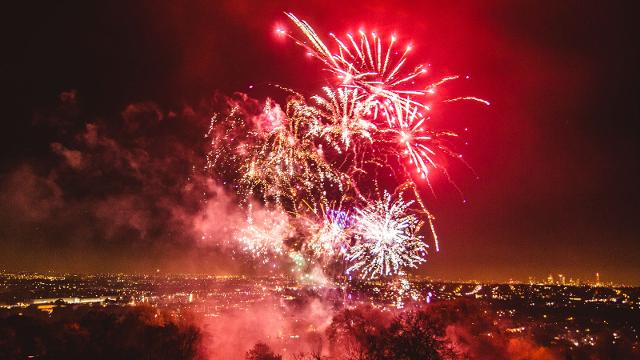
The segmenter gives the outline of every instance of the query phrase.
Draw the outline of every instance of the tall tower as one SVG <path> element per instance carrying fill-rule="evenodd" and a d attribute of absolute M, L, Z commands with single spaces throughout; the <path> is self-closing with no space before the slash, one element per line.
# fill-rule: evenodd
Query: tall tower
<path fill-rule="evenodd" d="M 600 286 L 600 275 L 598 271 L 596 274 L 596 286 Z"/>

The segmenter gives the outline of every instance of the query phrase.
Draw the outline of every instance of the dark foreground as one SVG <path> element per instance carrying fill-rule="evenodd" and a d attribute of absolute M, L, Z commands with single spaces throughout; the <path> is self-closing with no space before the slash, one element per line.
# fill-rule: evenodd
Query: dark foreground
<path fill-rule="evenodd" d="M 0 359 L 198 359 L 221 358 L 276 359 L 455 359 L 460 358 L 483 359 L 635 359 L 640 357 L 637 339 L 633 340 L 633 334 L 594 332 L 588 335 L 591 343 L 580 343 L 573 340 L 552 338 L 543 332 L 530 332 L 524 327 L 510 327 L 509 323 L 497 319 L 491 309 L 479 301 L 461 299 L 413 307 L 409 305 L 404 310 L 388 311 L 365 305 L 335 311 L 326 327 L 321 329 L 311 326 L 299 329 L 298 350 L 292 351 L 293 345 L 290 338 L 285 339 L 275 330 L 257 341 L 255 345 L 233 350 L 217 351 L 217 344 L 223 349 L 228 336 L 237 336 L 237 317 L 214 319 L 223 331 L 208 333 L 208 324 L 196 316 L 183 315 L 179 317 L 150 306 L 92 306 L 88 305 L 58 306 L 49 314 L 34 307 L 18 310 L 5 311 L 0 320 Z M 305 321 L 299 317 L 291 322 Z"/>

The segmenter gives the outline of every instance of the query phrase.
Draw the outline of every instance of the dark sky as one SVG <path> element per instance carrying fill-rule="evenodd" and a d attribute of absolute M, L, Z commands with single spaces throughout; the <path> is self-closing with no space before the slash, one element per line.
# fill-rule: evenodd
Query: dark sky
<path fill-rule="evenodd" d="M 435 75 L 464 74 L 472 78 L 446 87 L 444 96 L 474 95 L 492 101 L 489 108 L 470 103 L 437 107 L 433 120 L 455 129 L 469 128 L 463 153 L 480 178 L 465 170 L 452 172 L 467 202 L 443 179 L 435 177 L 435 194 L 427 200 L 436 217 L 443 251 L 432 255 L 423 272 L 444 279 L 525 280 L 530 275 L 540 278 L 552 273 L 592 280 L 598 271 L 604 280 L 640 284 L 638 125 L 640 121 L 638 23 L 633 10 L 619 2 L 561 1 L 375 1 L 349 2 L 223 1 L 164 2 L 139 0 L 95 3 L 86 1 L 24 2 L 2 11 L 2 75 L 5 101 L 1 142 L 0 269 L 97 271 L 146 271 L 158 267 L 173 271 L 241 271 L 233 261 L 194 242 L 188 234 L 199 204 L 184 194 L 184 182 L 203 152 L 198 142 L 207 122 L 192 110 L 214 94 L 241 91 L 260 99 L 274 91 L 266 84 L 275 83 L 313 93 L 324 84 L 323 75 L 295 44 L 277 39 L 272 32 L 277 24 L 293 29 L 282 12 L 291 11 L 308 20 L 322 34 L 352 31 L 363 27 L 383 33 L 396 32 L 416 45 L 415 57 L 431 64 Z M 175 208 L 186 209 L 177 217 Z"/>

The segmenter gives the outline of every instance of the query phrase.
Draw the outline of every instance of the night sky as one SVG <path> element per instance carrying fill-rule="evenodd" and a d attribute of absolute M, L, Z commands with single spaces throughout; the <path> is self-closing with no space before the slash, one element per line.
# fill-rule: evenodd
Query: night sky
<path fill-rule="evenodd" d="M 269 94 L 279 100 L 284 97 L 268 84 L 279 84 L 312 94 L 325 84 L 324 75 L 296 44 L 273 36 L 276 25 L 294 30 L 282 11 L 291 11 L 310 22 L 321 35 L 364 29 L 396 34 L 415 45 L 414 58 L 430 63 L 434 78 L 455 73 L 471 77 L 443 88 L 443 96 L 474 95 L 491 101 L 490 108 L 470 102 L 438 106 L 432 114 L 436 123 L 462 132 L 468 144 L 460 149 L 477 174 L 453 164 L 452 174 L 464 197 L 441 176 L 434 176 L 435 195 L 428 196 L 428 205 L 436 216 L 442 251 L 432 254 L 420 271 L 435 278 L 493 280 L 544 278 L 550 273 L 592 280 L 599 271 L 603 280 L 640 285 L 639 203 L 640 165 L 638 142 L 640 111 L 637 13 L 618 2 L 552 1 L 387 1 L 339 2 L 229 1 L 162 2 L 137 0 L 96 4 L 88 1 L 21 2 L 3 10 L 2 35 L 3 123 L 0 144 L 0 270 L 114 271 L 245 272 L 248 266 L 197 240 L 197 232 L 204 226 L 224 234 L 229 230 L 223 224 L 203 225 L 202 207 L 194 193 L 205 187 L 221 206 L 215 221 L 222 223 L 232 201 L 222 190 L 195 178 L 193 166 L 201 166 L 209 100 L 239 91 L 261 100 Z"/>

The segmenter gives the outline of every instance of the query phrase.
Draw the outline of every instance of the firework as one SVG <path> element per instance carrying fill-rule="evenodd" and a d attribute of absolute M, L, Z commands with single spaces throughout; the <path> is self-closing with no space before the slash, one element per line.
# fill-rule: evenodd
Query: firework
<path fill-rule="evenodd" d="M 293 235 L 293 230 L 288 221 L 288 216 L 280 211 L 270 211 L 266 210 L 255 215 L 252 210 L 252 206 L 249 207 L 246 227 L 243 227 L 236 235 L 237 240 L 241 245 L 243 250 L 264 263 L 266 263 L 272 258 L 280 256 L 286 253 L 284 241 Z"/>
<path fill-rule="evenodd" d="M 412 80 L 426 73 L 425 65 L 418 65 L 410 70 L 405 70 L 408 55 L 412 49 L 412 45 L 406 45 L 403 49 L 397 48 L 396 37 L 391 35 L 388 44 L 374 32 L 370 34 L 359 30 L 359 36 L 355 37 L 351 34 L 347 34 L 347 39 L 341 39 L 333 34 L 329 34 L 337 44 L 338 52 L 331 52 L 321 38 L 307 22 L 299 19 L 289 12 L 288 17 L 295 23 L 309 41 L 308 45 L 304 42 L 294 39 L 299 44 L 307 49 L 308 53 L 320 60 L 330 72 L 334 74 L 341 86 L 358 88 L 368 93 L 395 101 L 403 99 L 403 95 L 426 95 L 426 89 L 412 88 Z M 398 50 L 402 55 L 396 57 Z"/>
<path fill-rule="evenodd" d="M 269 132 L 260 136 L 250 151 L 250 155 L 240 169 L 242 176 L 240 184 L 245 196 L 261 195 L 263 200 L 287 207 L 290 210 L 296 212 L 301 203 L 317 205 L 326 202 L 325 196 L 327 189 L 335 188 L 339 191 L 342 187 L 343 177 L 324 159 L 321 149 L 316 144 L 316 135 L 319 131 L 316 119 L 317 110 L 307 105 L 300 99 L 294 99 L 289 101 L 286 115 L 281 124 Z"/>
<path fill-rule="evenodd" d="M 284 110 L 269 98 L 260 108 L 252 103 L 252 111 L 245 110 L 242 104 L 234 104 L 227 117 L 214 117 L 207 136 L 212 139 L 209 167 L 231 182 L 248 209 L 247 225 L 237 236 L 243 250 L 266 263 L 275 258 L 292 266 L 292 273 L 299 279 L 308 279 L 310 271 L 355 276 L 363 280 L 391 277 L 399 281 L 388 283 L 399 295 L 398 306 L 402 306 L 402 299 L 406 294 L 416 295 L 409 288 L 406 271 L 425 262 L 429 247 L 421 234 L 421 227 L 427 222 L 437 251 L 439 247 L 432 216 L 421 197 L 422 179 L 431 187 L 428 176 L 432 169 L 439 169 L 450 179 L 443 161 L 445 157 L 461 158 L 450 146 L 458 134 L 448 131 L 437 131 L 429 126 L 431 105 L 424 100 L 436 93 L 438 87 L 460 76 L 448 76 L 429 84 L 422 79 L 428 68 L 423 65 L 410 65 L 411 44 L 403 44 L 395 37 L 361 31 L 356 37 L 348 33 L 343 39 L 330 33 L 332 50 L 307 22 L 287 13 L 305 37 L 303 42 L 279 29 L 321 62 L 332 75 L 321 93 L 307 97 L 293 90 L 277 86 L 290 94 Z M 260 219 L 252 215 L 252 204 L 256 198 L 266 205 Z M 489 104 L 484 100 L 469 95 L 443 100 L 453 102 L 468 100 Z M 401 194 L 412 191 L 412 201 L 404 201 Z"/>
<path fill-rule="evenodd" d="M 339 88 L 335 91 L 328 87 L 324 87 L 325 97 L 318 95 L 311 97 L 316 103 L 322 117 L 327 123 L 320 132 L 320 135 L 338 151 L 347 150 L 356 139 L 364 139 L 370 143 L 373 142 L 372 134 L 376 130 L 376 126 L 369 120 L 368 116 L 373 105 L 372 96 L 366 96 L 357 89 L 353 89 Z"/>
<path fill-rule="evenodd" d="M 304 35 L 306 41 L 302 41 L 281 30 L 285 34 L 307 50 L 309 54 L 320 60 L 324 67 L 335 76 L 334 84 L 338 89 L 325 88 L 326 98 L 314 97 L 319 100 L 318 107 L 329 112 L 325 117 L 331 120 L 322 133 L 332 135 L 326 139 L 338 150 L 347 148 L 358 139 L 367 140 L 363 145 L 382 147 L 379 143 L 394 143 L 383 136 L 394 133 L 397 146 L 379 152 L 407 158 L 415 170 L 415 175 L 407 173 L 409 179 L 420 178 L 426 180 L 427 185 L 431 188 L 428 176 L 430 168 L 436 168 L 442 171 L 451 184 L 460 192 L 444 167 L 439 164 L 437 157 L 441 155 L 461 159 L 461 155 L 448 146 L 449 141 L 459 135 L 450 131 L 434 132 L 427 127 L 425 113 L 431 110 L 431 106 L 424 103 L 426 97 L 434 95 L 439 87 L 448 82 L 459 79 L 458 75 L 447 76 L 435 82 L 420 85 L 422 76 L 427 72 L 425 66 L 419 65 L 412 68 L 408 65 L 412 45 L 400 46 L 396 36 L 385 37 L 374 32 L 359 31 L 359 37 L 348 34 L 342 39 L 330 32 L 335 44 L 333 51 L 307 22 L 288 12 L 287 15 Z M 349 175 L 362 171 L 365 162 L 379 166 L 386 166 L 385 162 L 375 157 L 367 159 L 354 155 Z M 489 105 L 488 101 L 472 96 L 464 96 L 443 100 L 443 102 L 474 101 Z"/>
<path fill-rule="evenodd" d="M 316 258 L 324 260 L 346 255 L 347 250 L 350 244 L 350 229 L 353 224 L 353 219 L 347 212 L 339 210 L 328 209 L 320 224 L 315 223 L 310 226 L 311 234 L 306 244 L 307 250 Z"/>
<path fill-rule="evenodd" d="M 347 269 L 347 273 L 358 271 L 364 279 L 397 274 L 407 268 L 414 268 L 425 261 L 428 246 L 418 233 L 422 224 L 414 215 L 407 214 L 407 210 L 412 202 L 404 202 L 400 196 L 393 202 L 390 194 L 385 193 L 382 200 L 375 201 L 364 209 L 355 209 L 355 223 L 353 231 L 358 241 L 349 251 L 346 259 L 353 264 Z"/>
<path fill-rule="evenodd" d="M 406 102 L 396 102 L 389 106 L 385 110 L 385 116 L 389 127 L 384 131 L 391 136 L 390 141 L 396 143 L 399 148 L 397 153 L 408 159 L 408 163 L 413 166 L 417 175 L 423 179 L 428 179 L 429 168 L 439 169 L 446 173 L 446 169 L 440 165 L 436 158 L 440 155 L 461 159 L 461 155 L 452 150 L 447 144 L 448 140 L 459 137 L 457 133 L 449 131 L 434 131 L 427 126 L 428 119 L 424 116 L 419 107 L 410 104 Z"/>

